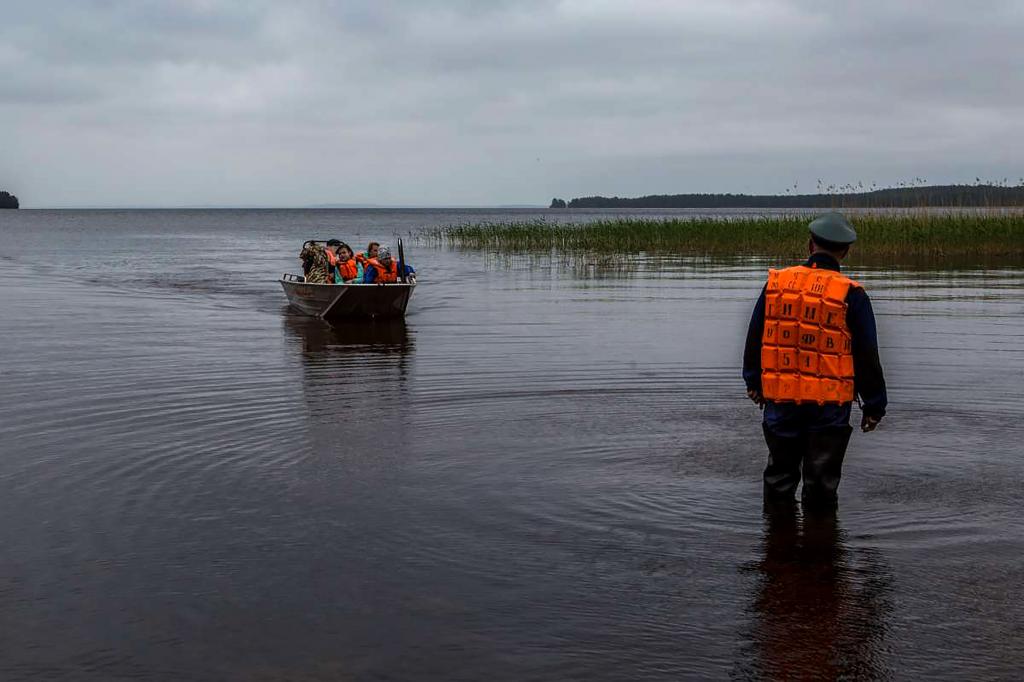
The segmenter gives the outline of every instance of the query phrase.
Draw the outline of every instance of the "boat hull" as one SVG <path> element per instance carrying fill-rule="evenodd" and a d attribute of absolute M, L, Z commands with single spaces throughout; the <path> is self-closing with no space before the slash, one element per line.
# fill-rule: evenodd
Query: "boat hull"
<path fill-rule="evenodd" d="M 311 284 L 294 275 L 286 275 L 279 281 L 291 306 L 300 312 L 327 320 L 334 320 L 350 318 L 391 318 L 404 316 L 415 284 L 411 283 L 379 284 Z"/>

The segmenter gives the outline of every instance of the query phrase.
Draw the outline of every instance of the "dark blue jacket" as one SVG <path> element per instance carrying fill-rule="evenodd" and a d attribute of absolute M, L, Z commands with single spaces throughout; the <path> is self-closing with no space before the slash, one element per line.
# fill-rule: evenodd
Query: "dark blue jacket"
<path fill-rule="evenodd" d="M 880 417 L 885 414 L 887 399 L 884 377 L 879 358 L 876 325 L 871 303 L 866 292 L 861 287 L 851 287 L 846 299 L 847 307 L 846 322 L 852 336 L 852 351 L 854 362 L 854 375 L 855 391 L 860 397 L 864 415 Z M 765 292 L 763 288 L 750 320 L 744 354 L 743 377 L 748 390 L 761 390 L 761 347 L 765 316 Z M 819 252 L 812 255 L 804 265 L 837 271 L 840 270 L 839 262 L 828 254 Z"/>

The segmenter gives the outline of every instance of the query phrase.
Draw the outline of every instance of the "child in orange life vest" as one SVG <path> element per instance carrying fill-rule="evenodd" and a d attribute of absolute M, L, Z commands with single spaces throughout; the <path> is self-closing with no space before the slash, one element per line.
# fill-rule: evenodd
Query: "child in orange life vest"
<path fill-rule="evenodd" d="M 369 284 L 373 283 L 384 284 L 397 282 L 399 278 L 398 265 L 391 256 L 389 247 L 379 247 L 378 257 L 367 260 L 363 282 Z M 405 276 L 415 278 L 415 270 L 410 266 L 405 264 Z"/>
<path fill-rule="evenodd" d="M 376 259 L 379 255 L 379 242 L 370 242 L 366 251 L 355 255 L 355 258 L 359 264 L 365 267 L 366 262 L 371 259 Z"/>
<path fill-rule="evenodd" d="M 344 243 L 341 243 L 337 250 L 337 279 L 342 283 L 351 283 L 361 280 L 361 272 L 362 268 L 353 255 L 351 247 Z"/>
<path fill-rule="evenodd" d="M 327 260 L 328 272 L 328 283 L 340 283 L 339 268 L 338 270 L 339 262 L 337 252 L 343 243 L 336 239 L 329 239 L 325 245 L 325 255 Z"/>

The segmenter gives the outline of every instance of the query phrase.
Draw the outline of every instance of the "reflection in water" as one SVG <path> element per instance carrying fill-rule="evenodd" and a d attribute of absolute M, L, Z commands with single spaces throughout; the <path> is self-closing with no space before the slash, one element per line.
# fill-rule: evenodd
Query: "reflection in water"
<path fill-rule="evenodd" d="M 807 514 L 799 520 L 795 506 L 781 509 L 766 509 L 762 559 L 756 566 L 760 581 L 752 604 L 756 621 L 752 637 L 755 650 L 751 662 L 756 668 L 756 676 L 774 680 L 807 679 L 826 680 L 843 678 L 876 679 L 891 676 L 883 659 L 883 645 L 888 627 L 891 579 L 877 554 L 864 550 L 853 551 L 845 545 L 843 533 L 834 513 Z"/>
<path fill-rule="evenodd" d="M 411 339 L 404 319 L 389 319 L 374 321 L 359 320 L 347 323 L 330 324 L 314 317 L 294 314 L 287 314 L 282 318 L 291 338 L 301 344 L 304 353 L 320 353 L 324 351 L 385 354 L 392 353 L 403 355 L 411 349 Z"/>
<path fill-rule="evenodd" d="M 802 262 L 806 257 L 801 244 L 795 241 L 792 254 L 787 257 L 769 257 L 753 254 L 644 253 L 548 252 L 488 252 L 483 255 L 483 263 L 489 270 L 545 273 L 556 272 L 581 280 L 624 280 L 674 278 L 738 271 L 749 277 L 752 268 L 759 278 L 770 268 Z M 855 252 L 844 264 L 844 269 L 863 277 L 877 278 L 888 289 L 919 289 L 931 286 L 945 287 L 960 281 L 985 287 L 990 283 L 1001 289 L 1017 293 L 1020 287 L 1021 255 L 943 257 L 895 255 L 890 257 L 876 256 L 867 257 Z M 980 300 L 983 296 L 969 296 L 973 300 Z"/>
<path fill-rule="evenodd" d="M 308 413 L 308 438 L 313 452 L 354 458 L 359 453 L 381 449 L 404 449 L 408 441 L 401 405 L 407 404 L 411 361 L 414 345 L 404 320 L 357 321 L 332 326 L 316 318 L 286 314 L 284 321 L 287 339 L 300 349 L 302 387 Z"/>

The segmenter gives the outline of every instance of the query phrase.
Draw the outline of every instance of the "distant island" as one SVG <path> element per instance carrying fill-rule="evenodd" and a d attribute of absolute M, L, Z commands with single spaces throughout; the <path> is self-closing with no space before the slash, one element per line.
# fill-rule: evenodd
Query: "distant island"
<path fill-rule="evenodd" d="M 596 196 L 575 198 L 570 201 L 554 198 L 549 208 L 825 208 L 909 208 L 932 207 L 1005 207 L 1024 206 L 1024 182 L 1017 186 L 994 184 L 915 186 L 878 189 L 867 191 L 848 191 L 849 186 L 834 191 L 811 194 L 788 193 L 779 195 L 711 194 L 652 195 L 633 198 L 608 197 Z"/>
<path fill-rule="evenodd" d="M 17 197 L 5 191 L 0 191 L 0 209 L 19 209 L 19 202 Z"/>

